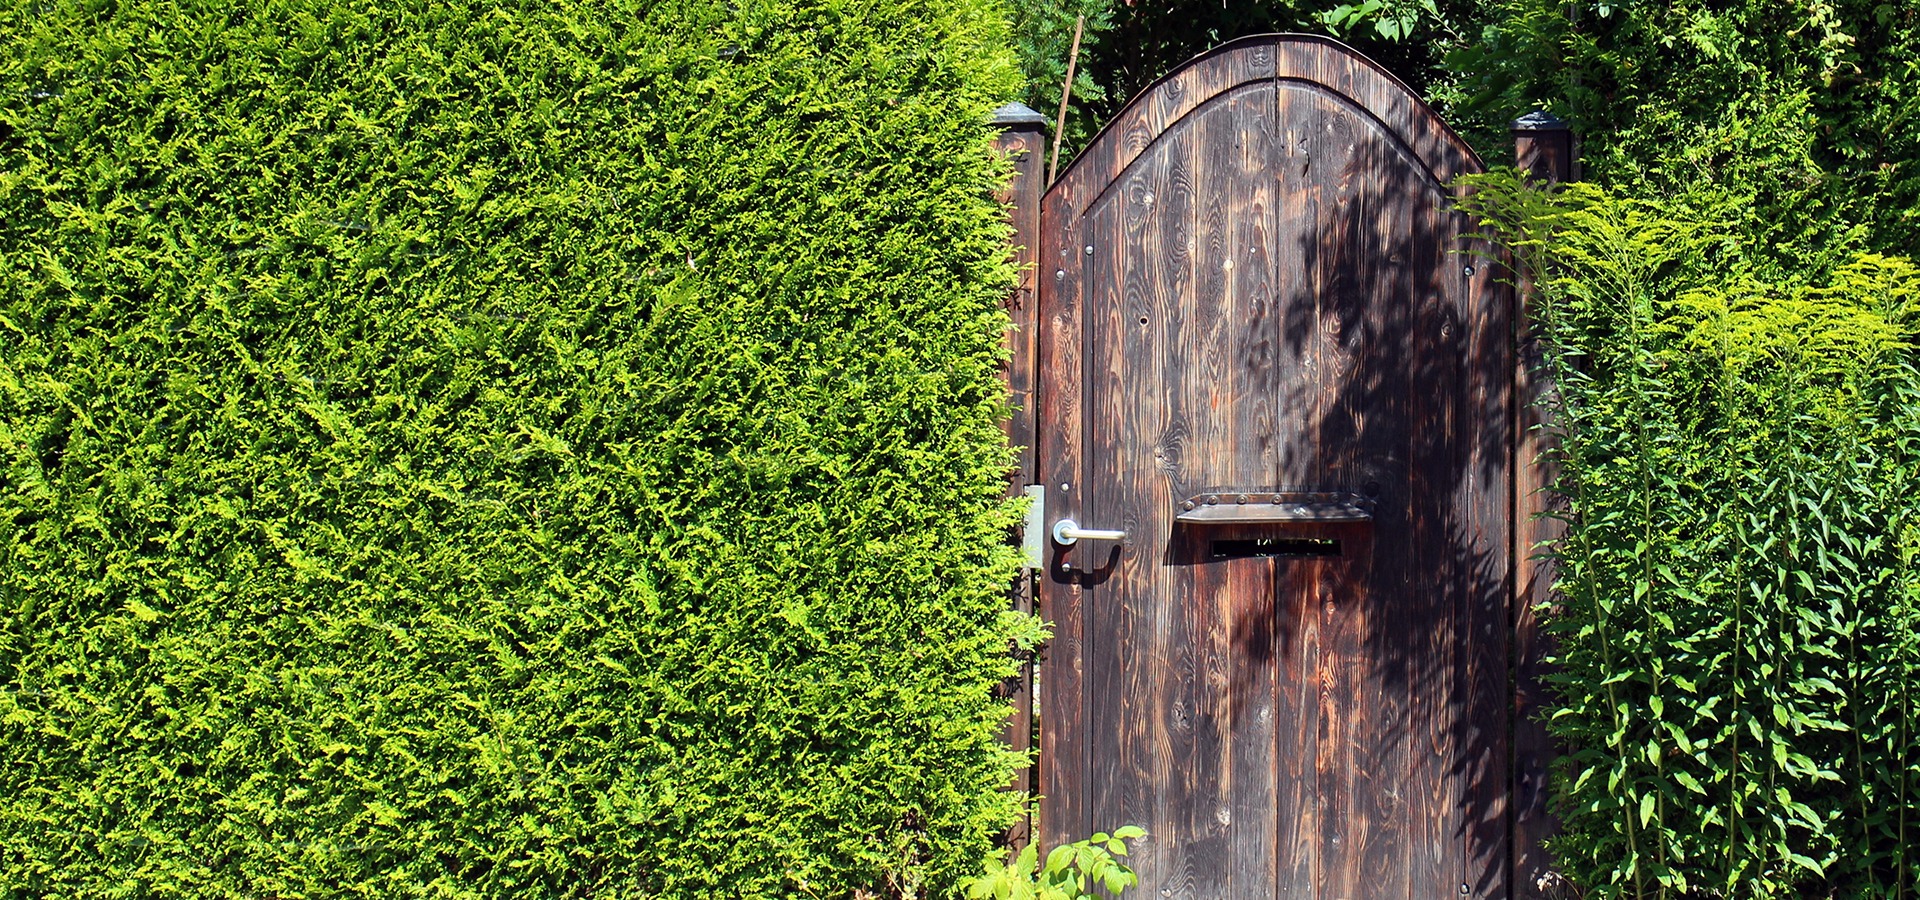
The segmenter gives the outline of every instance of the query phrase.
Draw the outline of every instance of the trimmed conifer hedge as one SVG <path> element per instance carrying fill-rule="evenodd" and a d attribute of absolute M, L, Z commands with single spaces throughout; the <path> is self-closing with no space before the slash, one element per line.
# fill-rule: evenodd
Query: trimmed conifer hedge
<path fill-rule="evenodd" d="M 1016 89 L 1000 9 L 990 0 L 566 0 L 530 4 L 445 0 L 17 0 L 0 7 L 0 896 L 386 897 L 845 896 L 949 885 L 1014 811 L 993 686 L 1008 670 L 1007 643 L 1032 628 L 1004 611 L 1003 401 L 994 377 L 1007 266 L 986 112 Z"/>

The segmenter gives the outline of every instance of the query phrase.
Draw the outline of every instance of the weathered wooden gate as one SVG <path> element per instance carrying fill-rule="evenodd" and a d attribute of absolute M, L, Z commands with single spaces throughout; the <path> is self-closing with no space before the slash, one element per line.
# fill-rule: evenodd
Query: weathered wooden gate
<path fill-rule="evenodd" d="M 1482 169 L 1476 155 L 1399 81 L 1335 41 L 1271 35 L 1234 42 L 1194 60 L 1136 98 L 1045 194 L 1036 228 L 1035 475 L 1046 488 L 1040 604 L 1057 629 L 1042 669 L 1040 838 L 1049 845 L 1129 822 L 1150 830 L 1135 856 L 1143 898 L 1444 898 L 1509 896 L 1515 425 L 1512 296 L 1471 251 L 1485 246 L 1451 201 L 1453 176 Z"/>

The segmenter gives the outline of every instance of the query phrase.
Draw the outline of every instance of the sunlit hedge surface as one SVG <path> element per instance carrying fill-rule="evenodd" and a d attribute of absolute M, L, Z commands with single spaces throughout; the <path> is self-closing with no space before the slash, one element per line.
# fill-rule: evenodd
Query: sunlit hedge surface
<path fill-rule="evenodd" d="M 1001 405 L 993 374 L 1007 272 L 986 111 L 1015 91 L 999 9 L 983 0 L 476 2 L 457 0 L 8 0 L 0 12 L 0 897 L 839 896 L 949 884 L 1011 814 L 994 692 L 1017 622 L 1004 617 Z"/>

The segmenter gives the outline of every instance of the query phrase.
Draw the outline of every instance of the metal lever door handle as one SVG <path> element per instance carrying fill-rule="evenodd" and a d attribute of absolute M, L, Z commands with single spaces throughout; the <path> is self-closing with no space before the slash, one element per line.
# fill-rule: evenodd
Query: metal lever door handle
<path fill-rule="evenodd" d="M 1052 536 L 1055 542 L 1064 545 L 1071 545 L 1082 539 L 1112 541 L 1124 541 L 1128 534 L 1122 530 L 1083 529 L 1073 519 L 1064 518 L 1055 522 L 1052 531 Z"/>

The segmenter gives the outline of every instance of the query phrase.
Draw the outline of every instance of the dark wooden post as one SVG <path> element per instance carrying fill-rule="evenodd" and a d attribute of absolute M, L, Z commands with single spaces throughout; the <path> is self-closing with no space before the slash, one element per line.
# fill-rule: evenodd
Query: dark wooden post
<path fill-rule="evenodd" d="M 1009 356 L 1004 373 L 1013 413 L 1005 426 L 1010 443 L 1016 448 L 1016 467 L 1009 477 L 1008 494 L 1014 497 L 1035 481 L 1034 374 L 1036 321 L 1035 262 L 1039 233 L 1040 203 L 1044 188 L 1045 116 L 1016 101 L 997 109 L 992 121 L 1000 130 L 994 149 L 1012 162 L 1015 173 L 998 195 L 1007 207 L 1013 229 L 1012 257 L 1018 269 L 1017 284 L 1005 303 L 1012 325 L 1003 339 Z M 1019 753 L 1031 752 L 1033 734 L 1033 667 L 1028 663 L 1010 688 L 1013 708 L 1005 735 L 1010 748 Z M 1032 613 L 1034 595 L 1032 573 L 1023 570 L 1012 589 L 1012 603 L 1017 611 Z M 1018 771 L 1011 789 L 1032 794 L 1035 784 L 1033 766 Z M 1022 846 L 1031 838 L 1031 820 L 1023 820 L 1008 837 L 1011 845 Z"/>
<path fill-rule="evenodd" d="M 1548 768 L 1557 751 L 1540 718 L 1544 690 L 1542 657 L 1546 649 L 1537 609 L 1550 602 L 1555 571 L 1551 561 L 1540 556 L 1546 546 L 1564 536 L 1563 522 L 1555 516 L 1564 510 L 1564 502 L 1551 489 L 1557 475 L 1553 458 L 1556 442 L 1545 404 L 1552 389 L 1532 320 L 1537 295 L 1528 272 L 1519 266 L 1516 373 L 1515 521 L 1516 599 L 1514 610 L 1514 780 L 1512 791 L 1514 855 L 1512 884 L 1515 898 L 1555 898 L 1569 894 L 1542 844 L 1557 829 L 1548 807 Z M 1566 123 L 1546 112 L 1533 112 L 1512 123 L 1517 166 L 1536 183 L 1563 183 L 1574 178 L 1573 135 Z"/>
<path fill-rule="evenodd" d="M 1561 183 L 1577 180 L 1573 134 L 1568 123 L 1547 112 L 1536 111 L 1516 119 L 1511 126 L 1514 139 L 1517 165 L 1536 182 Z"/>

